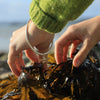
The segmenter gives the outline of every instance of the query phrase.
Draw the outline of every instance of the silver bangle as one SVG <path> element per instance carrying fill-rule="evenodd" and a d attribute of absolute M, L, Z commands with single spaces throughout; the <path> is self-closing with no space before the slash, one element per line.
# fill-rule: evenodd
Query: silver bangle
<path fill-rule="evenodd" d="M 44 56 L 48 54 L 52 48 L 53 43 L 52 41 L 49 47 L 49 50 L 48 51 L 44 53 L 40 53 L 38 49 L 34 46 L 34 49 L 32 46 L 29 41 L 28 34 L 28 22 L 26 25 L 26 39 L 27 43 L 33 52 L 34 52 L 38 55 Z M 43 60 L 44 60 L 44 59 L 43 58 Z M 41 61 L 42 61 L 42 60 L 41 59 Z"/>

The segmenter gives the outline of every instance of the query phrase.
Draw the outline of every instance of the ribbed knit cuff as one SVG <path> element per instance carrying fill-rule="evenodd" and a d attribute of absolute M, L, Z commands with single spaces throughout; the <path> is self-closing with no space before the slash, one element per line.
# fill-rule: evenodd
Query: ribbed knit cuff
<path fill-rule="evenodd" d="M 39 7 L 38 3 L 35 2 L 35 0 L 33 0 L 30 6 L 30 12 L 29 10 L 31 20 L 32 20 L 37 27 L 46 31 L 50 33 L 57 33 L 61 31 L 62 29 L 66 24 L 66 22 L 60 22 L 56 20 L 56 19 L 42 11 L 43 10 Z"/>

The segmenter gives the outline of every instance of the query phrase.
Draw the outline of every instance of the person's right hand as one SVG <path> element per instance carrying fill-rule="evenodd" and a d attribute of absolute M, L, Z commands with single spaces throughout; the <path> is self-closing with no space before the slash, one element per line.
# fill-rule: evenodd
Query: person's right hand
<path fill-rule="evenodd" d="M 90 50 L 95 46 L 95 44 L 99 42 L 100 40 L 100 16 L 97 16 L 97 17 L 81 22 L 73 25 L 69 27 L 63 35 L 56 41 L 55 46 L 55 57 L 58 64 L 64 61 L 66 61 L 67 58 L 68 48 L 71 43 L 72 45 L 70 52 L 72 53 L 70 53 L 70 57 L 73 58 L 73 55 L 72 55 L 76 50 L 76 49 L 80 43 L 83 43 L 81 48 L 77 54 L 75 56 L 73 60 L 73 65 L 76 67 L 78 67 L 85 59 Z"/>
<path fill-rule="evenodd" d="M 43 57 L 41 56 L 37 56 L 30 48 L 27 43 L 25 33 L 26 29 L 26 25 L 21 28 L 13 32 L 13 34 L 11 38 L 9 47 L 8 60 L 8 64 L 13 73 L 17 76 L 19 76 L 21 71 L 21 66 L 25 66 L 22 56 L 22 51 L 25 50 L 26 56 L 31 60 L 34 62 L 39 62 L 39 59 Z M 34 48 L 35 45 L 39 51 L 40 52 L 45 53 L 43 52 L 47 52 L 50 44 L 53 41 L 54 35 L 47 32 L 36 27 L 36 25 L 30 20 L 28 24 L 28 34 L 29 40 L 31 44 Z M 44 69 L 46 69 L 45 67 Z"/>

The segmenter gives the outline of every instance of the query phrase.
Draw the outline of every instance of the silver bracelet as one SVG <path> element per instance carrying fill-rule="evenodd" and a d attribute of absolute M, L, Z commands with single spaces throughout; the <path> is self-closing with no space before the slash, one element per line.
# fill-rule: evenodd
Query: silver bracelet
<path fill-rule="evenodd" d="M 29 41 L 28 34 L 28 22 L 26 25 L 26 37 L 27 43 L 33 52 L 34 52 L 38 55 L 44 56 L 42 57 L 44 58 L 39 60 L 42 61 L 44 64 L 46 61 L 45 55 L 47 55 L 50 51 L 52 48 L 53 43 L 52 41 L 49 47 L 49 50 L 48 51 L 44 53 L 40 53 L 38 49 L 34 46 L 34 49 L 32 46 Z"/>

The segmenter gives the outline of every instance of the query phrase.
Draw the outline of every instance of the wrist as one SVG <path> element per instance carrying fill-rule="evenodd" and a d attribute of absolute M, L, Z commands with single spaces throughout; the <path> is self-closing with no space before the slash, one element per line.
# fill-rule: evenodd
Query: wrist
<path fill-rule="evenodd" d="M 28 25 L 27 23 L 28 29 L 28 37 L 31 44 L 31 45 L 35 46 L 33 45 L 36 44 L 35 45 L 40 43 L 38 42 L 45 40 L 50 43 L 51 42 L 53 41 L 54 35 L 55 34 L 51 34 L 48 32 L 38 28 L 33 22 L 32 20 L 29 20 Z M 31 43 L 35 43 L 33 44 Z M 45 37 L 45 38 L 44 39 L 44 37 Z"/>
<path fill-rule="evenodd" d="M 33 34 L 35 30 L 36 31 L 42 33 L 47 34 L 51 36 L 54 36 L 54 34 L 52 34 L 44 30 L 37 27 L 31 19 L 29 21 L 29 26 L 28 24 L 29 29 L 28 33 L 29 32 Z"/>

